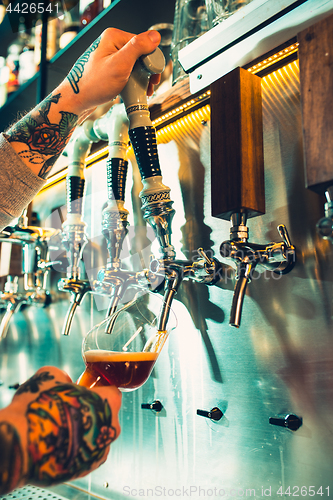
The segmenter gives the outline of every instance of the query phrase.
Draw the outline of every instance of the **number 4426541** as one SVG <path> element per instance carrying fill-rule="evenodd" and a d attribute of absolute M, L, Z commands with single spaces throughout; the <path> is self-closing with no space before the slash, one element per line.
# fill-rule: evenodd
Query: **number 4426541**
<path fill-rule="evenodd" d="M 316 487 L 312 486 L 303 486 L 301 487 L 297 486 L 289 487 L 285 490 L 281 487 L 277 491 L 277 495 L 283 496 L 300 497 L 325 496 L 329 497 L 329 487 L 323 488 L 322 486 L 317 489 Z"/>
<path fill-rule="evenodd" d="M 31 14 L 49 12 L 50 14 L 54 13 L 59 14 L 59 4 L 50 2 L 47 4 L 43 2 L 41 3 L 22 3 L 18 2 L 13 8 L 10 2 L 6 8 L 6 11 L 10 13 L 15 12 L 19 14 Z"/>

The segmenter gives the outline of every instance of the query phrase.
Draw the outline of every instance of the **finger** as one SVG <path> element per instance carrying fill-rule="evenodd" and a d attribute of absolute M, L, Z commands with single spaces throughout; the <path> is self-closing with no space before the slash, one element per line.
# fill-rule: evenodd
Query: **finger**
<path fill-rule="evenodd" d="M 152 53 L 157 47 L 160 42 L 161 38 L 159 33 L 155 30 L 151 30 L 132 37 L 119 51 L 119 56 L 121 52 L 121 57 L 126 58 L 129 65 L 134 66 L 134 64 L 139 57 L 143 55 Z"/>
<path fill-rule="evenodd" d="M 60 382 L 68 383 L 72 383 L 72 380 L 70 376 L 63 370 L 53 366 L 44 366 L 37 371 L 35 375 L 40 374 L 44 372 L 48 372 L 54 379 Z"/>
<path fill-rule="evenodd" d="M 153 95 L 154 91 L 154 85 L 156 85 L 160 82 L 161 76 L 160 74 L 154 74 L 152 75 L 151 76 L 148 85 L 147 91 L 147 95 L 149 96 Z"/>
<path fill-rule="evenodd" d="M 102 399 L 107 400 L 112 412 L 112 425 L 116 431 L 116 437 L 118 437 L 120 433 L 119 415 L 119 411 L 121 406 L 122 395 L 120 391 L 114 386 L 109 386 L 107 387 L 98 387 L 93 389 Z"/>

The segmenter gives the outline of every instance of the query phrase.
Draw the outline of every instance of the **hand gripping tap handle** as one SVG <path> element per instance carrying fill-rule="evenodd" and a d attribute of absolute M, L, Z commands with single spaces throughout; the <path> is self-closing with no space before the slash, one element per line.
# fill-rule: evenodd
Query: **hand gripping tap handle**
<path fill-rule="evenodd" d="M 158 47 L 153 53 L 139 58 L 135 64 L 131 75 L 121 95 L 125 105 L 130 124 L 129 135 L 138 165 L 141 177 L 143 188 L 140 194 L 144 219 L 152 226 L 158 240 L 162 257 L 174 259 L 175 255 L 174 248 L 171 244 L 171 222 L 175 212 L 170 197 L 170 188 L 163 184 L 157 148 L 156 133 L 151 121 L 147 101 L 147 89 L 150 75 L 163 72 L 165 60 L 161 51 Z"/>
<path fill-rule="evenodd" d="M 163 54 L 158 47 L 153 53 L 140 57 L 135 64 L 128 82 L 121 93 L 129 120 L 129 135 L 138 164 L 142 179 L 161 175 L 156 142 L 156 135 L 150 118 L 149 109 L 147 102 L 147 90 L 150 77 L 153 74 L 158 74 L 162 72 L 165 66 L 165 60 Z"/>

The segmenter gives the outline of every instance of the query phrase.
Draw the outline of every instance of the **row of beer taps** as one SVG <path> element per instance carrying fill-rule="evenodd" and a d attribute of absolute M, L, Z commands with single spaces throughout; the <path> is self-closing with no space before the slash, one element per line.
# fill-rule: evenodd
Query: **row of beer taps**
<path fill-rule="evenodd" d="M 121 94 L 122 104 L 115 104 L 103 117 L 93 121 L 86 121 L 75 133 L 71 142 L 68 170 L 66 181 L 67 195 L 67 218 L 62 227 L 61 238 L 68 262 L 66 277 L 58 282 L 59 291 L 71 293 L 70 303 L 63 329 L 63 335 L 69 335 L 75 311 L 87 293 L 103 295 L 110 299 L 107 318 L 116 311 L 129 287 L 158 290 L 157 284 L 164 283 L 164 298 L 158 328 L 165 331 L 172 302 L 183 280 L 190 280 L 212 286 L 221 281 L 228 266 L 207 255 L 202 247 L 198 249 L 196 260 L 181 260 L 176 258 L 176 253 L 171 241 L 173 216 L 175 212 L 168 187 L 164 185 L 158 155 L 155 129 L 151 122 L 146 93 L 148 82 L 151 74 L 163 72 L 164 58 L 161 50 L 157 49 L 151 54 L 143 57 L 135 64 L 130 79 Z M 250 243 L 246 213 L 233 213 L 231 217 L 230 239 L 222 243 L 220 251 L 223 258 L 232 260 L 236 267 L 236 280 L 230 318 L 230 325 L 240 327 L 242 307 L 247 285 L 251 280 L 254 270 L 259 271 L 265 269 L 281 274 L 289 272 L 295 264 L 296 250 L 290 241 L 286 227 L 282 224 L 277 228 L 283 241 L 264 244 Z M 0 338 L 5 337 L 11 316 L 24 304 L 34 304 L 47 305 L 50 295 L 46 288 L 47 271 L 56 263 L 49 260 L 49 243 L 57 231 L 28 226 L 24 215 L 16 226 L 4 230 L 0 235 L 0 241 L 18 243 L 23 249 L 24 293 L 18 293 L 16 280 L 9 277 L 5 286 L 5 291 L 0 294 L 0 302 L 6 306 L 6 312 L 0 326 Z M 107 243 L 108 257 L 106 265 L 99 270 L 95 280 L 82 279 L 81 264 L 84 249 L 88 241 L 83 214 L 85 160 L 89 154 L 92 142 L 108 141 L 107 178 L 108 200 L 102 215 L 102 233 Z M 144 220 L 151 226 L 159 245 L 158 253 L 152 257 L 147 269 L 133 271 L 123 267 L 121 256 L 123 243 L 128 231 L 128 211 L 125 207 L 125 187 L 128 163 L 127 156 L 129 139 L 132 145 L 140 173 L 143 187 L 140 196 Z"/>

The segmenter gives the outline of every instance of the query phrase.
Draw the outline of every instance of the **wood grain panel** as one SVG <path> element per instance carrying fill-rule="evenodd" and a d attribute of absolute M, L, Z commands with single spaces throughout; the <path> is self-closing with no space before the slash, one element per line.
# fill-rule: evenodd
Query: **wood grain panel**
<path fill-rule="evenodd" d="M 229 220 L 233 212 L 247 212 L 249 218 L 265 213 L 263 142 L 261 84 L 261 79 L 241 68 L 237 68 L 211 85 L 211 143 L 212 197 L 212 216 Z"/>
<path fill-rule="evenodd" d="M 328 17 L 298 34 L 301 94 L 301 100 L 303 127 L 305 170 L 305 179 L 306 187 L 319 193 L 324 193 L 327 187 L 333 184 L 333 50 L 333 16 Z"/>

